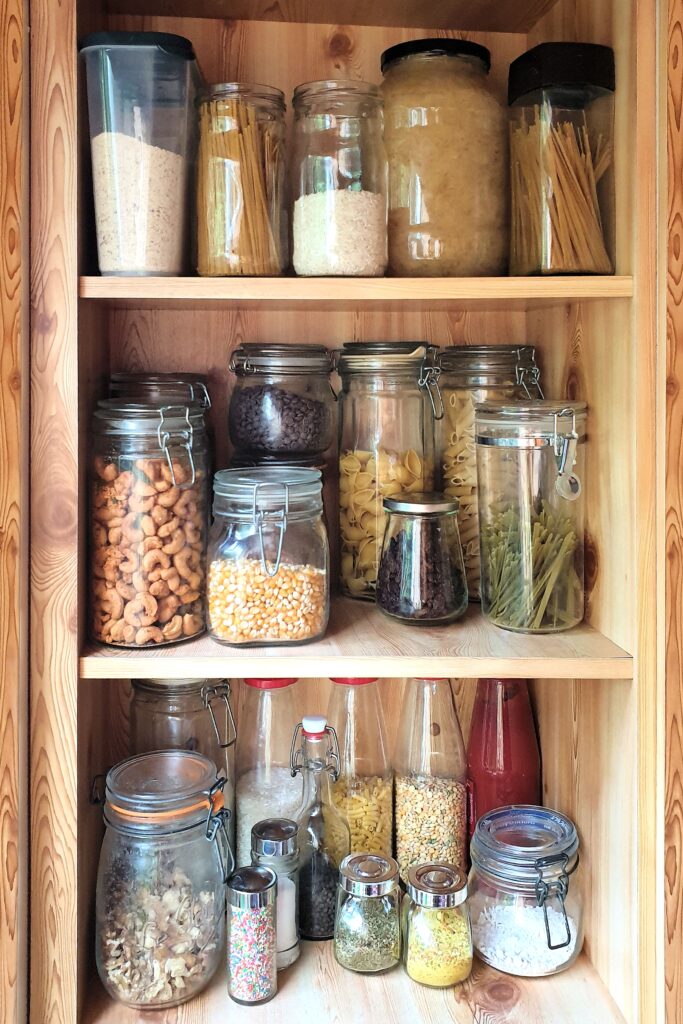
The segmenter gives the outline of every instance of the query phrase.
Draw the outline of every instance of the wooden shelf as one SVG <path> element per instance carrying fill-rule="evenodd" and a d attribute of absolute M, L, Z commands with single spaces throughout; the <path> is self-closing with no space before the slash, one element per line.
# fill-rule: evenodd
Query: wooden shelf
<path fill-rule="evenodd" d="M 497 676 L 525 678 L 580 678 L 631 679 L 633 668 L 631 656 L 591 627 L 582 625 L 568 632 L 543 636 L 530 636 L 504 631 L 484 621 L 479 608 L 471 607 L 463 620 L 446 628 L 412 627 L 387 619 L 374 605 L 337 597 L 333 602 L 327 636 L 315 643 L 293 647 L 238 648 L 221 645 L 206 636 L 178 645 L 138 650 L 88 645 L 79 663 L 82 678 L 225 677 L 243 678 L 263 674 L 304 677 L 353 676 L 404 677 L 443 675 L 452 678 Z"/>
<path fill-rule="evenodd" d="M 358 309 L 409 308 L 416 311 L 423 309 L 528 309 L 578 301 L 629 298 L 633 296 L 633 278 L 625 276 L 611 276 L 468 278 L 253 278 L 145 277 L 87 276 L 80 279 L 80 298 L 100 301 L 109 305 L 168 308 L 218 305 L 228 303 L 244 308 L 275 309 L 300 308 L 327 309 Z"/>
<path fill-rule="evenodd" d="M 174 1024 L 222 1024 L 226 1021 L 247 1021 L 251 1024 L 288 1024 L 301 1019 L 339 1024 L 470 1024 L 473 1020 L 496 1024 L 528 1024 L 547 1021 L 556 1024 L 617 1024 L 624 1020 L 585 955 L 567 972 L 545 979 L 527 980 L 504 975 L 477 962 L 473 974 L 466 983 L 453 989 L 433 990 L 413 983 L 400 967 L 376 977 L 358 975 L 340 968 L 334 960 L 332 943 L 302 943 L 302 958 L 288 971 L 278 976 L 279 991 L 275 999 L 261 1007 L 243 1007 L 228 997 L 225 971 L 220 968 L 208 991 L 168 1015 L 154 1014 L 154 1019 L 173 1019 Z M 91 992 L 81 1024 L 138 1024 L 149 1016 L 120 1006 L 109 999 L 97 980 L 90 988 Z"/>

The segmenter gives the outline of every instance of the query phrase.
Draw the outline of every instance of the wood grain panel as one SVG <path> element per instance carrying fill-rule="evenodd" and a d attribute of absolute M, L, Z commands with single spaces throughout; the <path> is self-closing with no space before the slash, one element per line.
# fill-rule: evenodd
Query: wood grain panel
<path fill-rule="evenodd" d="M 0 0 L 0 471 L 0 980 L 0 1019 L 7 1024 L 18 1024 L 27 1016 L 26 923 L 28 883 L 27 784 L 27 618 L 28 531 L 26 527 L 28 500 L 27 475 L 28 397 L 28 273 L 27 148 L 28 114 L 26 100 L 28 81 L 24 71 L 27 53 L 26 12 L 23 0 Z"/>

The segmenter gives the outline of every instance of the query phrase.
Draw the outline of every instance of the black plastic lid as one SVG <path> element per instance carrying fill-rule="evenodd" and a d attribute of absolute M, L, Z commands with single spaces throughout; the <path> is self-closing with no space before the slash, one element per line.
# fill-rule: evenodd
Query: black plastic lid
<path fill-rule="evenodd" d="M 615 74 L 614 51 L 609 47 L 596 44 L 573 42 L 542 43 L 526 52 L 511 63 L 509 71 L 508 90 L 508 103 L 512 105 L 520 96 L 545 88 L 559 86 L 573 86 L 596 87 L 611 91 L 615 91 Z"/>
<path fill-rule="evenodd" d="M 426 38 L 403 42 L 389 48 L 382 53 L 381 60 L 381 70 L 383 74 L 390 64 L 407 57 L 418 55 L 465 57 L 475 57 L 482 61 L 487 72 L 490 70 L 491 62 L 490 52 L 486 47 L 464 39 L 436 38 Z"/>
<path fill-rule="evenodd" d="M 187 38 L 171 33 L 135 31 L 101 31 L 89 34 L 79 41 L 79 51 L 95 47 L 133 46 L 146 47 L 155 47 L 172 56 L 189 61 L 195 59 L 195 54 L 192 42 Z"/>

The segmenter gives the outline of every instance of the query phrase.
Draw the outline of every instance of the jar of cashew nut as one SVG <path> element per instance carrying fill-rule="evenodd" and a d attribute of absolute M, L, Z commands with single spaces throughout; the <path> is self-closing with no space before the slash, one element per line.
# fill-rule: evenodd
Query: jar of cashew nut
<path fill-rule="evenodd" d="M 443 416 L 434 346 L 416 342 L 347 343 L 339 353 L 337 367 L 342 381 L 339 474 L 341 555 L 341 589 L 348 596 L 370 600 L 374 599 L 377 583 L 378 568 L 386 522 L 383 499 L 402 492 L 419 492 L 432 490 L 433 482 L 435 421 Z"/>
<path fill-rule="evenodd" d="M 102 400 L 94 412 L 92 433 L 90 570 L 91 574 L 91 636 L 97 641 L 128 647 L 153 646 L 185 640 L 205 631 L 205 574 L 207 519 L 207 490 L 209 453 L 202 409 L 191 406 L 169 406 Z"/>

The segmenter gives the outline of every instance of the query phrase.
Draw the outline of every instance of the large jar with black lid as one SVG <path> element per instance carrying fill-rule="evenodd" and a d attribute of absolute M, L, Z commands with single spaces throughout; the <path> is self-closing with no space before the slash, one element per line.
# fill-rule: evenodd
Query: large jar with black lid
<path fill-rule="evenodd" d="M 91 634 L 94 640 L 131 647 L 171 643 L 198 635 L 206 628 L 204 616 L 208 467 L 209 454 L 202 408 L 187 405 L 161 406 L 140 402 L 123 403 L 112 399 L 100 402 L 93 416 L 91 447 L 91 534 L 90 557 L 91 587 Z"/>
<path fill-rule="evenodd" d="M 244 344 L 234 351 L 230 360 L 230 369 L 236 377 L 229 405 L 229 428 L 231 441 L 240 456 L 265 456 L 282 455 L 317 456 L 324 452 L 336 438 L 336 400 L 329 381 L 332 364 L 330 352 L 322 345 Z"/>
<path fill-rule="evenodd" d="M 508 154 L 507 119 L 504 105 L 488 84 L 490 53 L 485 47 L 464 39 L 430 38 L 399 43 L 382 53 L 385 140 L 389 169 L 389 268 L 395 274 L 409 276 L 480 276 L 505 274 L 508 257 Z"/>
<path fill-rule="evenodd" d="M 470 600 L 480 600 L 480 560 L 477 492 L 477 473 L 474 425 L 474 410 L 477 403 L 500 400 L 521 401 L 543 397 L 534 347 L 506 345 L 461 345 L 442 349 L 439 354 L 440 377 L 439 381 L 443 397 L 444 417 L 437 425 L 437 447 L 441 489 L 448 498 L 457 499 L 460 505 L 458 521 Z"/>

